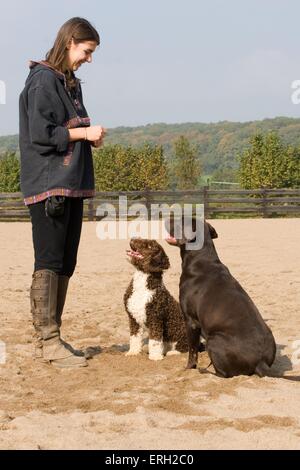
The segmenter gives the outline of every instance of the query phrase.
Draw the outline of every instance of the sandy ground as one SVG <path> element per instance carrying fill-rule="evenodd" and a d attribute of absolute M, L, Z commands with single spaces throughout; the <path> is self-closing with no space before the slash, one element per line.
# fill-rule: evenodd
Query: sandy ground
<path fill-rule="evenodd" d="M 0 365 L 0 449 L 252 449 L 300 449 L 300 382 L 277 378 L 239 377 L 231 379 L 221 379 L 211 375 L 200 374 L 198 370 L 185 370 L 187 355 L 171 356 L 157 362 L 149 361 L 146 351 L 140 357 L 125 357 L 129 338 L 127 317 L 123 305 L 123 295 L 133 271 L 125 256 L 128 241 L 100 241 L 96 236 L 96 223 L 84 223 L 77 269 L 71 281 L 63 322 L 62 336 L 76 346 L 97 348 L 98 353 L 89 362 L 89 367 L 76 370 L 60 370 L 32 361 L 31 325 L 29 307 L 29 289 L 31 281 L 33 253 L 31 245 L 31 227 L 29 223 L 0 223 L 0 317 L 1 323 L 0 338 L 6 345 L 6 362 Z M 272 370 L 275 374 L 293 375 L 300 380 L 300 367 L 294 359 L 297 355 L 292 343 L 300 339 L 300 219 L 257 220 L 216 220 L 212 222 L 220 235 L 215 243 L 220 257 L 252 297 L 274 334 L 277 344 L 277 357 Z M 165 283 L 177 299 L 180 268 L 179 250 L 162 242 L 171 262 L 171 267 L 165 275 Z M 207 353 L 202 353 L 198 365 L 208 365 Z"/>

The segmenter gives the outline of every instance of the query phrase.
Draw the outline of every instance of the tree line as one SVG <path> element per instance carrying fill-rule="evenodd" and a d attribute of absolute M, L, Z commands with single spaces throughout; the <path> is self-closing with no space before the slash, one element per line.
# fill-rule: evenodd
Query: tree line
<path fill-rule="evenodd" d="M 198 146 L 190 142 L 183 134 L 174 142 L 172 152 L 173 158 L 166 158 L 162 145 L 146 143 L 140 146 L 109 144 L 93 151 L 96 191 L 113 191 L 182 189 L 180 190 L 196 189 L 203 185 L 203 172 L 201 166 L 201 157 Z M 241 154 L 237 154 L 238 169 L 221 168 L 212 174 L 212 178 L 217 178 L 223 181 L 234 181 L 239 183 L 241 188 L 247 189 L 260 188 L 300 188 L 300 147 L 285 144 L 276 132 L 255 134 L 250 140 L 248 147 Z M 15 152 L 5 152 L 0 161 L 0 192 L 20 192 L 20 164 Z"/>
<path fill-rule="evenodd" d="M 238 169 L 239 163 L 237 156 L 249 147 L 249 140 L 253 135 L 261 133 L 265 135 L 271 131 L 276 131 L 284 145 L 300 146 L 300 119 L 282 117 L 246 122 L 233 122 L 225 121 L 214 123 L 181 123 L 173 124 L 157 123 L 134 127 L 120 127 L 108 129 L 104 144 L 138 147 L 143 146 L 145 142 L 163 147 L 164 154 L 168 163 L 172 164 L 174 156 L 174 145 L 180 136 L 184 135 L 193 146 L 197 146 L 197 150 L 201 165 L 202 177 L 214 175 L 213 180 L 223 180 L 234 177 L 232 170 Z M 18 135 L 10 136 L 0 136 L 0 153 L 4 151 L 19 151 L 18 140 Z"/>

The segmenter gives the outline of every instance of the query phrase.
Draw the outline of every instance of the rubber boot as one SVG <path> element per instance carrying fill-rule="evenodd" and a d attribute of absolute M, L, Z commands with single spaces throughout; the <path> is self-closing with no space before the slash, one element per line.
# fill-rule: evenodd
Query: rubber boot
<path fill-rule="evenodd" d="M 62 368 L 70 368 L 86 366 L 87 362 L 85 358 L 77 356 L 68 350 L 63 344 L 60 338 L 60 332 L 56 317 L 57 315 L 58 275 L 52 271 L 48 270 L 41 270 L 34 273 L 32 283 L 30 295 L 33 320 L 33 324 L 36 332 L 37 345 L 36 350 L 38 349 L 40 354 L 40 359 L 53 365 Z"/>
<path fill-rule="evenodd" d="M 69 277 L 64 275 L 59 275 L 58 278 L 58 285 L 57 300 L 56 321 L 59 328 L 61 327 L 62 321 L 62 315 L 65 303 L 69 282 Z M 61 338 L 61 341 L 66 348 L 71 352 L 77 356 L 84 356 L 84 352 L 83 351 L 74 349 L 72 346 Z"/>

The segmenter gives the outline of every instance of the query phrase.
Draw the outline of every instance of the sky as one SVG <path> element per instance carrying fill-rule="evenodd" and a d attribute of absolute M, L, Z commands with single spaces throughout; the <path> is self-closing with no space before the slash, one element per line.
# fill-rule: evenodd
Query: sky
<path fill-rule="evenodd" d="M 29 71 L 28 64 L 29 59 L 41 60 L 52 46 L 58 29 L 65 21 L 74 16 L 86 17 L 96 28 L 101 36 L 101 44 L 94 54 L 92 64 L 84 64 L 76 74 L 83 82 L 84 102 L 94 125 L 101 125 L 107 128 L 122 126 L 136 126 L 162 122 L 167 123 L 235 121 L 248 121 L 279 116 L 300 117 L 300 104 L 292 104 L 292 82 L 300 79 L 300 0 L 108 0 L 52 0 L 48 3 L 37 0 L 14 0 L 6 1 L 0 0 L 0 135 L 18 134 L 18 99 Z"/>

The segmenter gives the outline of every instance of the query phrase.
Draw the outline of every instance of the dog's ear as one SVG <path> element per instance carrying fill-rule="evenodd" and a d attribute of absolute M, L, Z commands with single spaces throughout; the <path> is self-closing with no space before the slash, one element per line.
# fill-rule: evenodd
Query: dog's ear
<path fill-rule="evenodd" d="M 208 223 L 207 224 L 209 229 L 210 235 L 212 239 L 218 238 L 218 235 L 216 231 L 212 225 Z"/>
<path fill-rule="evenodd" d="M 165 270 L 169 268 L 170 266 L 169 259 L 167 255 L 162 251 L 159 251 L 158 254 L 153 257 L 151 261 L 151 265 L 155 267 L 162 269 L 160 270 Z"/>

